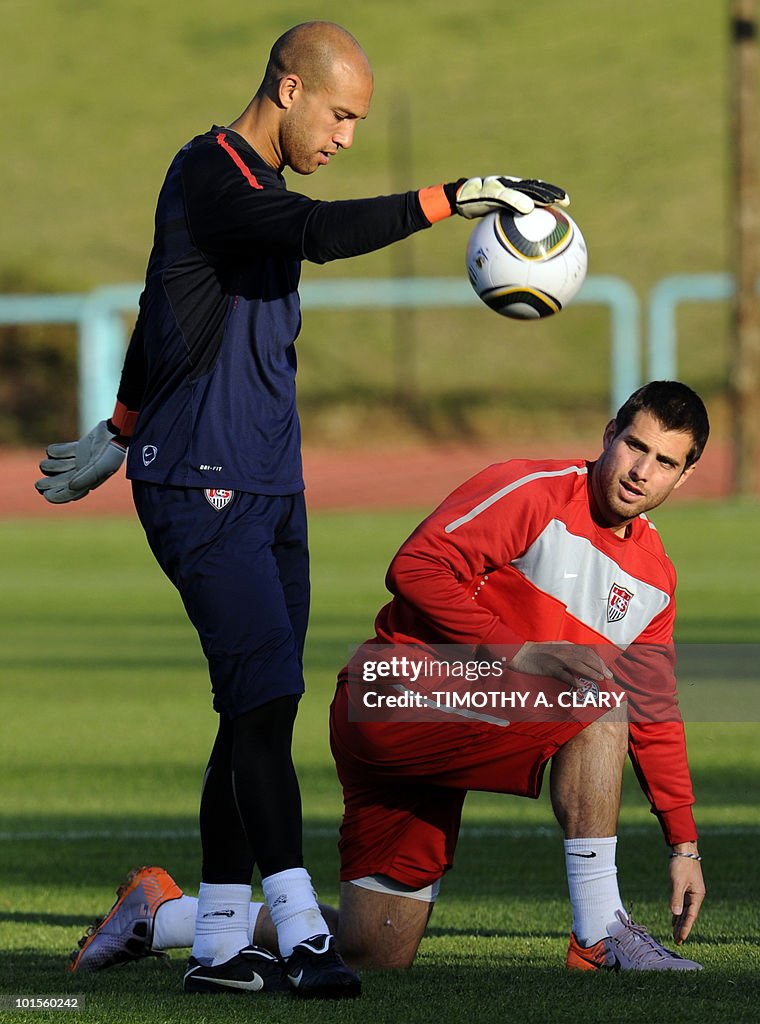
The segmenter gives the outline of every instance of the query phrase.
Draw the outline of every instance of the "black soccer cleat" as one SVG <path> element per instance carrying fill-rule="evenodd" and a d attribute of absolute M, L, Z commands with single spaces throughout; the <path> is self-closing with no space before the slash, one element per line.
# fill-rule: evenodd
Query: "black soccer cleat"
<path fill-rule="evenodd" d="M 304 998 L 319 998 L 328 999 L 355 998 L 361 996 L 361 978 L 346 965 L 336 950 L 334 936 L 326 934 L 321 934 L 306 939 L 296 945 L 286 964 L 287 979 L 295 994 Z"/>
<path fill-rule="evenodd" d="M 289 989 L 282 960 L 269 951 L 259 946 L 247 946 L 229 960 L 214 966 L 190 956 L 183 982 L 184 992 L 194 994 L 283 992 Z"/>

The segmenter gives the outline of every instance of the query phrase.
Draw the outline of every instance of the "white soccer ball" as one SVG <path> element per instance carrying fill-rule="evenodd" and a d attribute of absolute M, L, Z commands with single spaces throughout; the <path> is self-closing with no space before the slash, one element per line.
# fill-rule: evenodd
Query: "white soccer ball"
<path fill-rule="evenodd" d="M 529 214 L 494 213 L 480 219 L 470 237 L 467 250 L 466 263 L 470 281 L 475 291 L 484 303 L 501 315 L 518 319 L 535 319 L 550 316 L 562 310 L 577 294 L 586 276 L 588 263 L 585 241 L 576 223 L 561 209 L 555 207 L 535 208 Z"/>

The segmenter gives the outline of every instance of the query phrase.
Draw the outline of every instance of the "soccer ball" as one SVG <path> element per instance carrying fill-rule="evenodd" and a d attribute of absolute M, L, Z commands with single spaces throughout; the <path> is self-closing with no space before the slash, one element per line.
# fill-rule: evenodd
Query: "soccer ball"
<path fill-rule="evenodd" d="M 466 262 L 469 278 L 475 291 L 484 303 L 501 315 L 518 319 L 533 319 L 546 317 L 557 313 L 574 298 L 584 281 L 587 270 L 587 250 L 583 236 L 574 221 L 561 209 L 555 207 L 535 208 L 529 214 L 494 213 L 480 219 L 469 239 Z"/>

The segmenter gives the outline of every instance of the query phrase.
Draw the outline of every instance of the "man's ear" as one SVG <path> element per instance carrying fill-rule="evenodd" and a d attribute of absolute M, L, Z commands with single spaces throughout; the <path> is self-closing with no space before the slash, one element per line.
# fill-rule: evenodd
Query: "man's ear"
<path fill-rule="evenodd" d="M 290 74 L 279 80 L 278 87 L 278 98 L 280 106 L 284 109 L 289 109 L 292 105 L 299 91 L 302 90 L 302 83 L 300 77 L 294 74 Z"/>
<path fill-rule="evenodd" d="M 695 462 L 685 469 L 674 486 L 673 490 L 675 490 L 682 486 L 682 485 L 695 469 L 698 463 Z"/>
<path fill-rule="evenodd" d="M 606 451 L 610 446 L 617 432 L 617 425 L 615 419 L 611 419 L 606 426 L 603 435 L 603 449 Z"/>

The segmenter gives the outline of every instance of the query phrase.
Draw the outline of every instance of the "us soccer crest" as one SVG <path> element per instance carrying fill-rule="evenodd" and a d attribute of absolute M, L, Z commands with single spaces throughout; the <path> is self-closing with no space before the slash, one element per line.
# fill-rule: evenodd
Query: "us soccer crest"
<path fill-rule="evenodd" d="M 209 504 L 216 510 L 220 511 L 230 504 L 234 496 L 234 490 L 212 488 L 214 489 L 204 489 L 204 495 Z"/>
<path fill-rule="evenodd" d="M 594 681 L 582 676 L 577 676 L 573 690 L 580 695 L 583 700 L 588 700 L 595 704 L 598 702 L 600 690 L 597 683 Z"/>
<path fill-rule="evenodd" d="M 633 597 L 633 593 L 621 585 L 617 584 L 613 584 L 608 595 L 607 606 L 607 621 L 611 623 L 619 621 L 626 615 L 630 602 Z"/>

